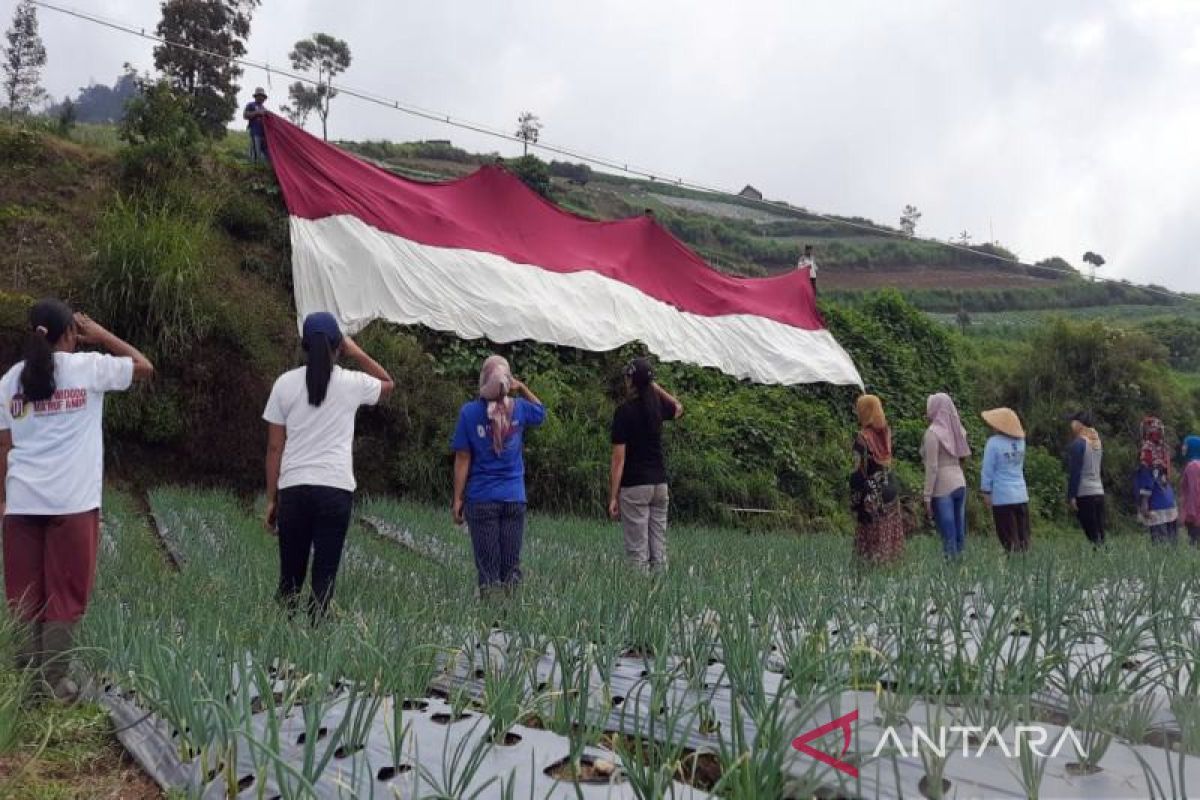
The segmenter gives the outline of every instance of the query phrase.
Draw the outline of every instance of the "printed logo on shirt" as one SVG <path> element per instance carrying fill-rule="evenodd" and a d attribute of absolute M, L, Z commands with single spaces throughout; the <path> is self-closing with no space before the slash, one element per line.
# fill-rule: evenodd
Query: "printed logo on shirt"
<path fill-rule="evenodd" d="M 10 403 L 10 416 L 15 420 L 25 419 L 31 411 L 35 417 L 51 416 L 66 413 L 73 413 L 86 409 L 88 401 L 88 393 L 86 389 L 80 388 L 58 389 L 50 399 L 31 403 L 27 402 L 23 394 L 14 395 Z"/>
<path fill-rule="evenodd" d="M 480 424 L 476 427 L 477 436 L 481 439 L 488 439 L 491 435 L 491 425 L 490 423 L 486 425 Z M 514 430 L 521 426 L 521 422 L 517 419 L 512 419 L 512 426 Z"/>

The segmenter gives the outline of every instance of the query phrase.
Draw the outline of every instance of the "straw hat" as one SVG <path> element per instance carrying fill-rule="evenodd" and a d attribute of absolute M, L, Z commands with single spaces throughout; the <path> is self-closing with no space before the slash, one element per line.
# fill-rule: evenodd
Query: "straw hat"
<path fill-rule="evenodd" d="M 989 426 L 998 432 L 1013 438 L 1024 439 L 1026 435 L 1018 415 L 1011 409 L 1003 407 L 982 412 L 982 418 Z"/>

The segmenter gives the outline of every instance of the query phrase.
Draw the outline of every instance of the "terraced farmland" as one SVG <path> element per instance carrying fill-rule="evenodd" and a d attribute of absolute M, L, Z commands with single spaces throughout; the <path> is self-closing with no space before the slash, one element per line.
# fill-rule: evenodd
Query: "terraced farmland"
<path fill-rule="evenodd" d="M 913 797 L 949 781 L 947 796 L 1088 797 L 1178 796 L 1200 776 L 1200 684 L 1193 670 L 1200 651 L 1195 575 L 1200 555 L 1191 549 L 1154 549 L 1136 537 L 1116 537 L 1108 551 L 1092 552 L 1074 537 L 1037 537 L 1031 556 L 1006 560 L 989 537 L 971 537 L 965 563 L 947 566 L 931 539 L 914 539 L 904 563 L 891 572 L 860 573 L 851 568 L 847 539 L 692 529 L 673 530 L 671 572 L 657 581 L 630 573 L 621 561 L 616 528 L 587 521 L 536 516 L 526 541 L 528 579 L 518 594 L 490 603 L 474 599 L 468 541 L 442 510 L 381 500 L 365 502 L 347 548 L 333 618 L 319 626 L 287 618 L 273 600 L 277 555 L 250 508 L 225 495 L 165 489 L 151 494 L 149 517 L 121 497 L 109 498 L 98 595 L 86 623 L 84 659 L 127 744 L 155 779 L 192 797 Z M 840 727 L 809 741 L 827 760 L 793 746 L 793 739 L 841 720 L 849 740 L 844 751 Z M 1018 745 L 1022 730 L 1037 729 L 1047 742 L 1042 756 Z M 918 728 L 933 745 L 908 746 Z"/>

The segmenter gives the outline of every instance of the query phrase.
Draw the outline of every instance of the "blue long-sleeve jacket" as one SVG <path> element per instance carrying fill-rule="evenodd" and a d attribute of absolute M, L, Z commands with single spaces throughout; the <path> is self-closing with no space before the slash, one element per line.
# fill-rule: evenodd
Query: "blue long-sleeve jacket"
<path fill-rule="evenodd" d="M 990 494 L 994 506 L 1013 505 L 1027 503 L 1029 498 L 1023 471 L 1026 447 L 1025 441 L 1000 434 L 996 434 L 988 439 L 984 451 L 981 479 L 981 491 Z"/>

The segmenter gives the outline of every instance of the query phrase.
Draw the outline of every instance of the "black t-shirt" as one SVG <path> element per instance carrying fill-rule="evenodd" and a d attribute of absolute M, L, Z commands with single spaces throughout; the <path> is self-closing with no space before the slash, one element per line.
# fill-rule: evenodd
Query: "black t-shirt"
<path fill-rule="evenodd" d="M 620 487 L 630 487 L 667 483 L 665 460 L 663 452 L 661 426 L 656 430 L 651 428 L 645 418 L 644 408 L 639 400 L 633 399 L 616 408 L 612 425 L 612 445 L 626 445 L 625 464 Z M 661 400 L 662 417 L 664 421 L 674 420 L 677 410 L 675 405 L 666 399 Z"/>

